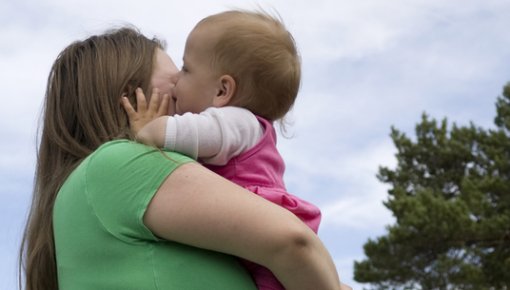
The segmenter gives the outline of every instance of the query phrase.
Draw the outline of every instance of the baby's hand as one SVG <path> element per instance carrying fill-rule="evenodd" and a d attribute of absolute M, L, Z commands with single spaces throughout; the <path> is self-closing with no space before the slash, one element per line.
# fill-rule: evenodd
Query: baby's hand
<path fill-rule="evenodd" d="M 137 88 L 136 91 L 137 102 L 138 106 L 137 105 L 138 112 L 134 109 L 127 97 L 122 97 L 122 104 L 128 116 L 129 120 L 130 128 L 133 134 L 137 137 L 139 133 L 148 123 L 157 118 L 161 116 L 167 115 L 168 110 L 169 98 L 168 94 L 163 95 L 162 100 L 160 97 L 159 90 L 154 87 L 151 97 L 148 108 L 147 106 L 147 102 L 144 94 L 141 88 Z"/>

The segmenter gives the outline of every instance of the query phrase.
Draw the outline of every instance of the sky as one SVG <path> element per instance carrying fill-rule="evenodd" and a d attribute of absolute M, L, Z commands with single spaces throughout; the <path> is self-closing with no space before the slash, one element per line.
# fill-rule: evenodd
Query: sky
<path fill-rule="evenodd" d="M 342 280 L 357 290 L 364 286 L 353 280 L 354 261 L 364 260 L 363 244 L 386 233 L 385 227 L 394 222 L 391 212 L 383 206 L 389 187 L 376 179 L 379 166 L 394 168 L 396 150 L 389 135 L 392 126 L 412 137 L 423 112 L 436 119 L 447 118 L 449 124 L 467 125 L 471 122 L 485 128 L 494 128 L 495 101 L 510 78 L 510 1 L 502 0 L 360 0 L 356 1 L 338 0 L 252 1 L 204 0 L 166 1 L 74 0 L 0 1 L 0 78 L 2 85 L 0 115 L 0 289 L 16 289 L 18 249 L 30 203 L 36 152 L 36 134 L 48 73 L 52 63 L 62 49 L 73 41 L 125 24 L 136 25 L 145 35 L 161 37 L 167 41 L 167 51 L 180 68 L 186 35 L 199 20 L 211 14 L 234 8 L 263 8 L 269 11 L 277 11 L 296 40 L 302 59 L 302 85 L 294 108 L 287 118 L 290 123 L 286 136 L 279 135 L 278 145 L 287 167 L 285 182 L 290 192 L 319 206 L 324 214 L 319 235 L 332 255 Z"/>

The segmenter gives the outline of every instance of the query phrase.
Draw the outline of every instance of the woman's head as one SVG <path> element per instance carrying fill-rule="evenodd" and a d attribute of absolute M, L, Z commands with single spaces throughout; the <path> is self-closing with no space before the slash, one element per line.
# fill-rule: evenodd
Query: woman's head
<path fill-rule="evenodd" d="M 52 220 L 53 206 L 57 192 L 67 177 L 80 161 L 105 142 L 118 138 L 129 137 L 128 119 L 120 103 L 121 96 L 125 95 L 135 104 L 134 90 L 138 87 L 148 90 L 151 84 L 162 84 L 161 75 L 166 71 L 154 63 L 162 64 L 157 55 L 169 57 L 159 53 L 162 43 L 155 39 L 149 39 L 132 28 L 122 28 L 72 43 L 61 52 L 52 67 L 48 78 L 42 122 L 32 205 L 21 249 L 21 260 L 24 265 L 26 277 L 26 289 L 57 289 Z"/>
<path fill-rule="evenodd" d="M 147 91 L 152 73 L 156 49 L 161 47 L 161 43 L 156 40 L 150 40 L 132 28 L 123 28 L 100 35 L 93 36 L 81 41 L 74 42 L 62 51 L 53 65 L 49 76 L 47 90 L 42 132 L 42 138 L 47 136 L 54 140 L 57 146 L 67 147 L 70 154 L 81 159 L 106 141 L 119 137 L 128 137 L 127 118 L 119 102 L 121 95 L 131 96 L 133 103 L 135 87 L 141 87 Z"/>

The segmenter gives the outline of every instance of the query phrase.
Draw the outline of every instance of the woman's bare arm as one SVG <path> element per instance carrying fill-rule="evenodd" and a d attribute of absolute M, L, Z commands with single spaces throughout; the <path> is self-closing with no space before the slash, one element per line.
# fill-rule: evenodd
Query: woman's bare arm
<path fill-rule="evenodd" d="M 268 267 L 288 290 L 308 289 L 327 290 L 341 289 L 338 276 L 331 257 L 317 236 L 309 228 L 290 212 L 236 185 L 195 163 L 188 163 L 177 168 L 164 182 L 149 205 L 144 218 L 145 223 L 149 229 L 162 238 L 198 247 L 234 255 Z"/>

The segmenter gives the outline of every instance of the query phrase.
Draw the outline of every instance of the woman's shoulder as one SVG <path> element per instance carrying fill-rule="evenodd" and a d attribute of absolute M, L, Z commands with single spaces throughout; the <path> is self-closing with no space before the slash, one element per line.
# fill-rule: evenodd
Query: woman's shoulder
<path fill-rule="evenodd" d="M 131 140 L 125 139 L 117 139 L 119 140 L 114 140 L 107 142 L 103 144 L 94 151 L 93 155 L 116 155 L 120 154 L 120 155 L 131 152 L 147 151 L 154 148 L 141 144 Z"/>
<path fill-rule="evenodd" d="M 166 151 L 150 146 L 145 145 L 131 140 L 123 139 L 108 141 L 96 149 L 88 158 L 88 167 L 112 168 L 113 169 L 129 168 L 133 166 L 141 166 L 141 167 L 159 164 L 164 164 L 172 166 L 177 166 L 181 164 L 194 161 L 193 159 L 179 153 Z"/>

